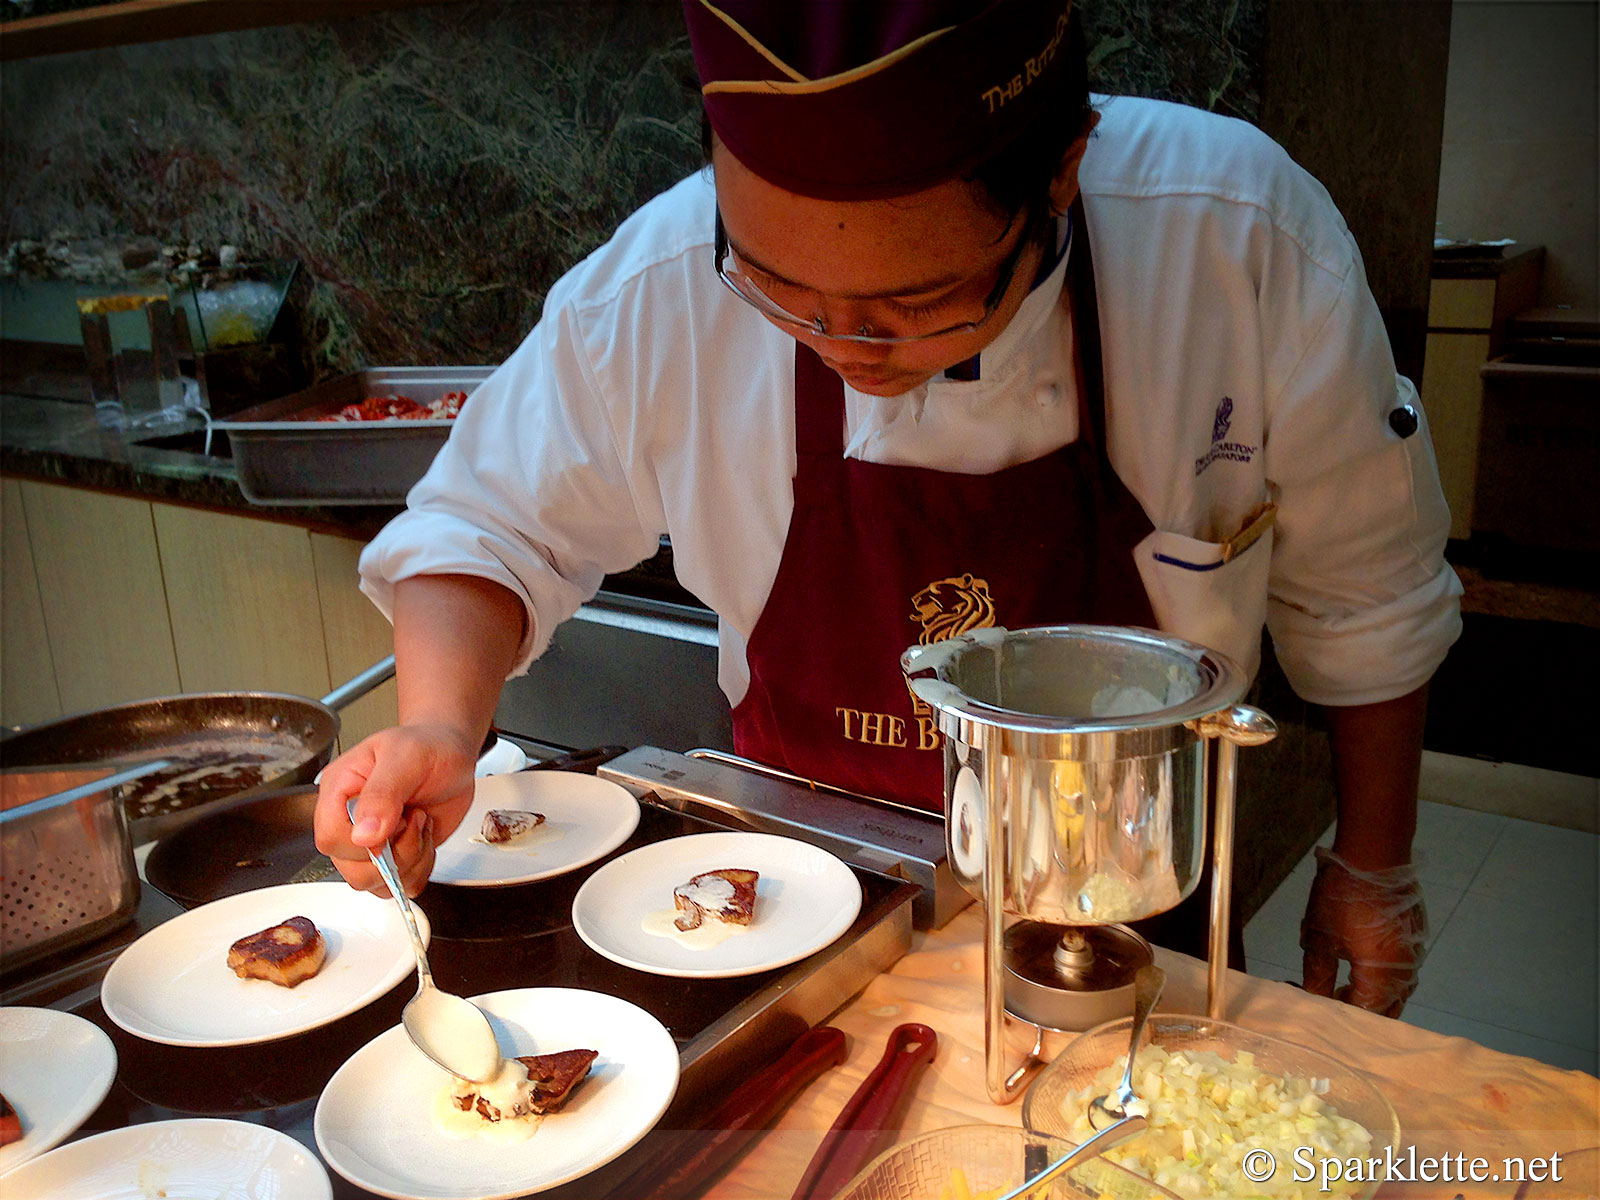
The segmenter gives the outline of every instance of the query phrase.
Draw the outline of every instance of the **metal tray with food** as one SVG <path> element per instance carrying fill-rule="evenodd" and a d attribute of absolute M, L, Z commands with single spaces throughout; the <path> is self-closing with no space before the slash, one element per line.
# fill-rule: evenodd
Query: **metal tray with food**
<path fill-rule="evenodd" d="M 454 413 L 494 368 L 482 367 L 372 367 L 330 380 L 215 422 L 213 427 L 229 437 L 241 492 L 253 503 L 263 505 L 399 504 L 426 470 L 449 434 Z"/>

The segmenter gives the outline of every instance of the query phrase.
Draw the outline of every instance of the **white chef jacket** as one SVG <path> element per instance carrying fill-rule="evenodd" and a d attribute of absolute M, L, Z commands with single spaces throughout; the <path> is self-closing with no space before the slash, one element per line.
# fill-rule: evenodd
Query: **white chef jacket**
<path fill-rule="evenodd" d="M 1442 557 L 1449 521 L 1418 396 L 1396 367 L 1355 243 L 1325 190 L 1249 124 L 1162 101 L 1096 97 L 1102 119 L 1079 171 L 1100 304 L 1111 461 L 1156 528 L 1133 552 L 1162 629 L 1223 651 L 1254 671 L 1264 621 L 1290 683 L 1310 702 L 1346 705 L 1394 699 L 1427 681 L 1460 631 L 1459 584 Z M 679 582 L 719 615 L 719 683 L 735 706 L 749 686 L 745 648 L 776 576 L 792 511 L 795 452 L 793 340 L 720 284 L 713 266 L 714 186 L 704 169 L 648 203 L 550 290 L 542 319 L 508 360 L 472 394 L 437 460 L 361 558 L 362 589 L 391 617 L 394 582 L 420 574 L 458 573 L 498 581 L 520 596 L 530 618 L 516 673 L 548 646 L 552 632 L 612 574 L 650 557 L 669 534 Z M 982 474 L 1042 456 L 1078 436 L 1071 330 L 1059 301 L 1065 257 L 982 354 L 978 381 L 933 380 L 897 398 L 846 391 L 846 455 L 873 462 Z M 1226 563 L 1219 546 L 1266 500 L 1278 505 L 1275 529 Z M 1417 412 L 1417 432 L 1402 438 L 1387 417 L 1405 404 Z"/>

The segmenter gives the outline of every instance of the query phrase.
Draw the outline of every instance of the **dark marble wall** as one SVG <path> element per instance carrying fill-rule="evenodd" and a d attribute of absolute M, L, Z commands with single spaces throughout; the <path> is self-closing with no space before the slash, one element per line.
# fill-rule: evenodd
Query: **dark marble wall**
<path fill-rule="evenodd" d="M 338 367 L 370 362 L 489 362 L 507 353 L 536 319 L 546 289 L 561 272 L 602 240 L 637 203 L 680 177 L 698 161 L 698 125 L 682 80 L 692 68 L 676 4 L 481 3 L 89 52 L 9 64 L 5 72 L 4 240 L 149 236 L 164 241 L 238 245 L 249 257 L 299 257 L 316 283 L 308 304 L 319 360 Z"/>
<path fill-rule="evenodd" d="M 100 261 L 89 248 L 148 238 L 164 244 L 237 245 L 250 258 L 300 258 L 314 281 L 302 314 L 317 367 L 326 371 L 373 363 L 480 363 L 503 358 L 534 322 L 550 283 L 604 238 L 628 211 L 699 165 L 698 111 L 678 1 L 478 0 L 474 2 L 9 62 L 0 81 L 5 116 L 0 243 L 39 242 L 25 258 L 36 266 L 53 245 L 60 263 Z M 1265 0 L 1097 0 L 1083 5 L 1097 89 L 1178 99 L 1255 120 Z"/>
<path fill-rule="evenodd" d="M 1421 379 L 1439 182 L 1452 4 L 1444 0 L 1269 0 L 1259 124 L 1328 188 L 1362 250 L 1369 282 L 1382 310 L 1400 372 L 1417 382 Z"/>

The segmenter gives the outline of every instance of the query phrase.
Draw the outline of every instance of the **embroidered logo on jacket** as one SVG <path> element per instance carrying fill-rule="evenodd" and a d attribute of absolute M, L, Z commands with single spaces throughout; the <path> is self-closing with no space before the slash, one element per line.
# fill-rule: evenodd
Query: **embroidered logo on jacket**
<path fill-rule="evenodd" d="M 1224 396 L 1216 408 L 1213 425 L 1211 445 L 1207 453 L 1195 460 L 1196 477 L 1218 459 L 1243 463 L 1252 461 L 1257 448 L 1243 443 L 1226 440 L 1230 429 L 1234 405 L 1230 397 Z"/>

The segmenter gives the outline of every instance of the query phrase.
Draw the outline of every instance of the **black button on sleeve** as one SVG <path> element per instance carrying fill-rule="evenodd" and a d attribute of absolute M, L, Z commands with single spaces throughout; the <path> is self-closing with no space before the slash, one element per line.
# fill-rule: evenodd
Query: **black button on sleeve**
<path fill-rule="evenodd" d="M 1388 415 L 1388 423 L 1392 430 L 1402 439 L 1408 438 L 1417 431 L 1419 424 L 1418 416 L 1414 407 L 1408 404 L 1393 408 Z"/>

